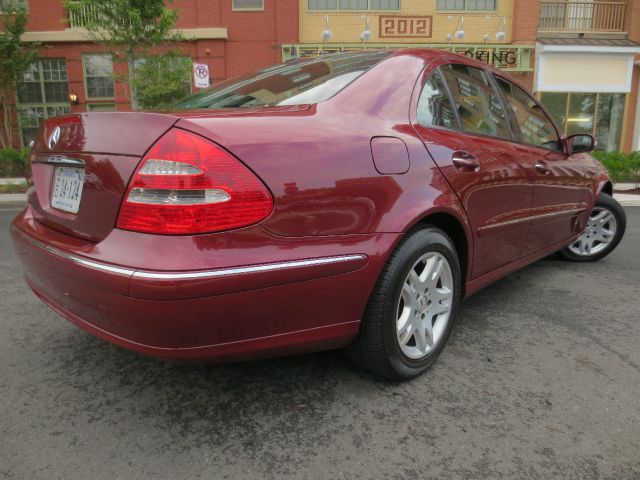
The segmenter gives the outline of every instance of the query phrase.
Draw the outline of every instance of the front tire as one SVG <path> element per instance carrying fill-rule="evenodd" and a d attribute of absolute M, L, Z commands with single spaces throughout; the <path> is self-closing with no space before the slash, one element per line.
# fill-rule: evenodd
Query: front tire
<path fill-rule="evenodd" d="M 358 337 L 347 349 L 348 356 L 360 367 L 391 380 L 402 380 L 414 377 L 425 371 L 437 358 L 443 349 L 450 335 L 461 294 L 461 272 L 457 253 L 450 238 L 440 229 L 432 226 L 410 232 L 390 257 L 381 274 L 367 306 Z"/>
<path fill-rule="evenodd" d="M 576 262 L 591 262 L 599 260 L 611 253 L 617 246 L 623 237 L 626 227 L 626 215 L 621 205 L 609 195 L 603 193 L 598 197 L 588 220 L 586 228 L 582 235 L 566 248 L 558 253 L 563 259 Z"/>

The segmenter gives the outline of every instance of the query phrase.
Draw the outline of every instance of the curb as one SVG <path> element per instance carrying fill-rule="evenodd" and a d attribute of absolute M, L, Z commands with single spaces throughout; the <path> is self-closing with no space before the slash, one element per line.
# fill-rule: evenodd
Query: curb
<path fill-rule="evenodd" d="M 27 193 L 23 194 L 0 194 L 0 204 L 14 204 L 17 206 L 22 206 L 27 200 Z"/>
<path fill-rule="evenodd" d="M 18 206 L 20 206 L 27 202 L 27 193 L 23 194 L 0 194 L 0 204 L 15 204 Z M 615 194 L 614 197 L 621 205 L 626 206 L 640 206 L 640 195 L 624 194 Z"/>

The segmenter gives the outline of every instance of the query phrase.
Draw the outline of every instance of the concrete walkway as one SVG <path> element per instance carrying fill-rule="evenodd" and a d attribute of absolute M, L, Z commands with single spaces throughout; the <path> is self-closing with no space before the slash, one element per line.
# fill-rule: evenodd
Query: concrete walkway
<path fill-rule="evenodd" d="M 22 177 L 17 177 L 13 178 L 0 178 L 0 185 L 19 185 L 25 183 L 26 183 L 26 179 Z"/>
<path fill-rule="evenodd" d="M 626 194 L 616 193 L 613 197 L 617 200 L 624 206 L 640 206 L 640 195 L 636 194 Z M 22 203 L 26 202 L 27 196 L 26 194 L 0 194 L 0 204 L 9 203 Z M 0 178 L 0 185 L 15 184 L 25 183 L 25 178 Z M 632 183 L 618 183 L 614 185 L 614 190 L 630 190 L 637 187 Z"/>

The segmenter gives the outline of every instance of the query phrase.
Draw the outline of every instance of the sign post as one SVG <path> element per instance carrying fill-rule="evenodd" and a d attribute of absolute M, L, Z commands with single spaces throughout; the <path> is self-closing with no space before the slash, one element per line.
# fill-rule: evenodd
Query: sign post
<path fill-rule="evenodd" d="M 210 80 L 209 67 L 207 64 L 203 64 L 193 63 L 193 69 L 194 83 L 196 88 L 206 88 L 210 86 Z"/>

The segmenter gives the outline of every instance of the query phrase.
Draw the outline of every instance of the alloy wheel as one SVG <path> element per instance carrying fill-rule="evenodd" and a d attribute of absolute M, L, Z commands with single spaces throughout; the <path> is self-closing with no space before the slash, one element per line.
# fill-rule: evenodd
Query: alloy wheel
<path fill-rule="evenodd" d="M 451 315 L 454 285 L 451 267 L 445 256 L 437 252 L 429 252 L 418 259 L 411 268 L 403 284 L 398 302 L 396 326 L 398 342 L 403 353 L 415 361 L 423 358 L 436 348 L 446 331 Z"/>
<path fill-rule="evenodd" d="M 600 206 L 593 208 L 585 230 L 581 236 L 573 243 L 569 246 L 569 250 L 573 253 L 580 256 L 588 256 L 595 255 L 605 250 L 614 238 L 617 230 L 617 223 L 615 215 L 608 209 Z"/>

